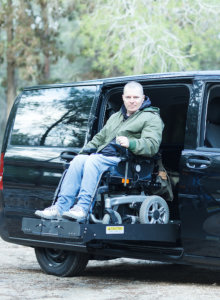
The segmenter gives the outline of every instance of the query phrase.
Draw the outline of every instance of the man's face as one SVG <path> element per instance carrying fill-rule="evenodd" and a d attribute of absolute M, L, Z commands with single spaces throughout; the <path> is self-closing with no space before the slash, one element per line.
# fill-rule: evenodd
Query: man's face
<path fill-rule="evenodd" d="M 141 106 L 143 102 L 145 97 L 142 93 L 142 91 L 138 88 L 134 88 L 126 87 L 122 96 L 126 110 L 127 110 L 127 114 L 130 115 L 137 111 Z"/>

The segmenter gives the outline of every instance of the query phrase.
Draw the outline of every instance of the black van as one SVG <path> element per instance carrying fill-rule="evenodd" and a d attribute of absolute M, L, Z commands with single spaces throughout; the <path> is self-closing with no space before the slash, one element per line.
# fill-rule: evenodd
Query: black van
<path fill-rule="evenodd" d="M 16 99 L 8 120 L 1 153 L 0 170 L 0 227 L 1 237 L 6 241 L 35 248 L 37 259 L 43 270 L 48 273 L 60 276 L 76 275 L 83 271 L 89 259 L 107 259 L 119 257 L 139 258 L 216 267 L 220 267 L 220 71 L 192 72 L 142 75 L 66 84 L 39 86 L 26 88 Z M 49 206 L 55 200 L 61 177 L 69 162 L 80 150 L 103 126 L 110 115 L 121 108 L 123 85 L 132 80 L 140 82 L 144 88 L 145 95 L 149 96 L 154 106 L 159 107 L 165 127 L 160 151 L 163 163 L 171 182 L 173 194 L 173 201 L 167 201 L 169 220 L 165 222 L 156 222 L 158 210 L 154 209 L 154 222 L 139 222 L 138 217 L 123 221 L 111 210 L 111 206 L 105 208 L 111 217 L 104 222 L 95 215 L 85 225 L 66 220 L 45 220 L 35 217 L 34 212 Z M 128 197 L 136 199 L 135 201 L 129 200 L 129 208 L 138 209 L 146 196 L 144 192 L 136 189 L 136 195 L 125 194 L 122 200 Z M 106 195 L 110 191 L 104 184 L 100 191 L 100 207 L 111 202 Z M 158 183 L 153 176 L 144 184 L 156 188 Z M 119 201 L 116 194 L 114 204 L 118 207 Z M 120 190 L 126 190 L 125 183 Z"/>

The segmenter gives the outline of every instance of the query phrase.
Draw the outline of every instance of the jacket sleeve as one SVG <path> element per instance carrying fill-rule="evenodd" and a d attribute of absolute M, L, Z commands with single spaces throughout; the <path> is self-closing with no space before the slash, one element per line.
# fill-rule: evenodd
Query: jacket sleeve
<path fill-rule="evenodd" d="M 160 117 L 159 114 L 150 112 L 150 117 L 144 123 L 140 138 L 133 138 L 129 139 L 129 150 L 131 150 L 134 154 L 139 155 L 150 157 L 154 156 L 159 151 L 159 147 L 161 143 L 162 139 L 162 133 L 164 125 L 163 122 Z"/>
<path fill-rule="evenodd" d="M 86 144 L 83 148 L 96 148 L 96 149 L 101 145 L 104 143 L 106 134 L 106 130 L 105 125 L 92 139 L 91 141 Z"/>
<path fill-rule="evenodd" d="M 108 120 L 105 125 L 92 139 L 92 140 L 87 143 L 80 152 L 82 154 L 84 149 L 94 148 L 98 149 L 97 148 L 105 143 L 106 138 L 110 121 L 110 119 L 114 116 L 112 115 Z"/>

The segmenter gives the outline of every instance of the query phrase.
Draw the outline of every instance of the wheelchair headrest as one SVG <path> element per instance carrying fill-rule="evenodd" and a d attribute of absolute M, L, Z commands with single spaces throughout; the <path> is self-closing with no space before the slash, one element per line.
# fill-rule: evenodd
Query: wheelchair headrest
<path fill-rule="evenodd" d="M 211 123 L 216 124 L 220 124 L 220 98 L 215 98 L 211 100 L 208 106 L 207 121 L 209 121 Z"/>

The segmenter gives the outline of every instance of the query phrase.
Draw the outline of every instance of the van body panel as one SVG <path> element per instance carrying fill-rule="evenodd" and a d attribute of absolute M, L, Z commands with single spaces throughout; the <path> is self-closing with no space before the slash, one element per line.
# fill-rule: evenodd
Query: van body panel
<path fill-rule="evenodd" d="M 182 240 L 186 254 L 219 257 L 220 255 L 220 228 L 219 224 L 220 216 L 220 191 L 219 187 L 220 177 L 220 153 L 200 151 L 183 151 L 181 166 L 182 171 L 180 187 L 179 191 L 181 220 Z"/>
<path fill-rule="evenodd" d="M 62 175 L 64 168 L 63 162 L 60 158 L 60 153 L 66 148 L 32 147 L 25 148 L 20 146 L 15 147 L 10 147 L 6 153 L 5 157 L 4 196 L 6 200 L 5 207 L 17 208 L 21 209 L 22 208 L 30 210 L 30 214 L 32 214 L 34 210 L 44 207 L 45 204 L 49 206 L 51 202 L 47 200 L 52 198 L 57 185 Z"/>

